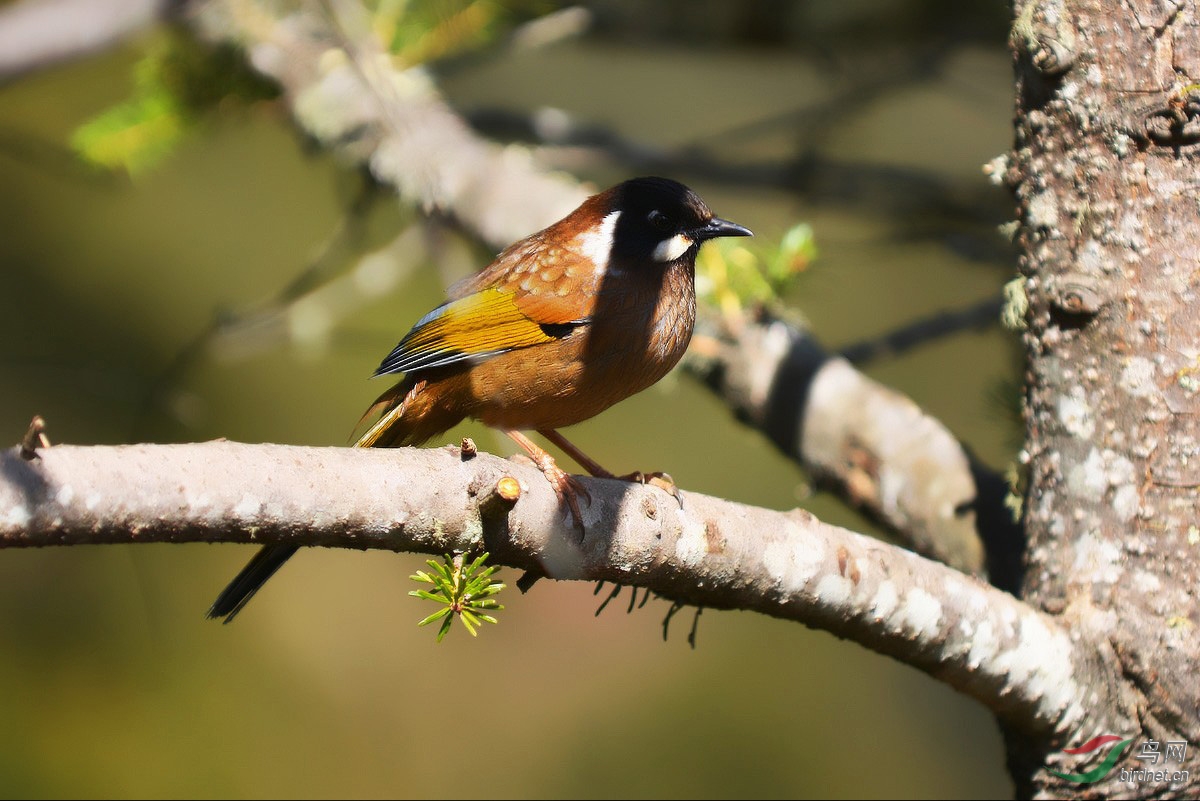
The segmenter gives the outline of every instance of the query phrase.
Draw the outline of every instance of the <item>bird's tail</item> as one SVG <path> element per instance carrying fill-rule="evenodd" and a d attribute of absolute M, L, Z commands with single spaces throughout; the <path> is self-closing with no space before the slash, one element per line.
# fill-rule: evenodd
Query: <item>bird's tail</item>
<path fill-rule="evenodd" d="M 359 428 L 378 414 L 377 418 L 354 443 L 354 447 L 397 447 L 420 444 L 454 426 L 464 418 L 462 413 L 452 411 L 449 404 L 438 402 L 447 395 L 426 392 L 427 381 L 409 376 L 381 395 L 360 420 Z M 224 623 L 230 623 L 251 598 L 298 549 L 297 545 L 274 544 L 263 546 L 220 594 L 207 612 L 208 619 L 223 618 Z"/>
<path fill-rule="evenodd" d="M 355 447 L 397 447 L 419 445 L 444 432 L 464 419 L 463 389 L 467 387 L 465 375 L 457 374 L 440 379 L 436 385 L 437 392 L 429 391 L 427 379 L 410 375 L 380 396 L 364 414 L 355 430 L 363 432 L 355 443 Z"/>
<path fill-rule="evenodd" d="M 262 547 L 229 584 L 222 591 L 207 612 L 208 619 L 223 618 L 223 623 L 230 623 L 257 591 L 299 548 L 295 545 L 274 544 Z"/>

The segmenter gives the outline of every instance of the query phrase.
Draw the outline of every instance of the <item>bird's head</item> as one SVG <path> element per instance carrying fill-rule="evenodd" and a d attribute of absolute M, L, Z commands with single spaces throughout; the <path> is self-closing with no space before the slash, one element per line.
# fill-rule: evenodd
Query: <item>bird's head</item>
<path fill-rule="evenodd" d="M 689 188 L 673 180 L 656 177 L 642 177 L 626 181 L 591 198 L 564 222 L 571 221 L 576 228 L 584 250 L 598 265 L 615 260 L 620 264 L 643 263 L 669 264 L 683 259 L 692 263 L 700 244 L 710 239 L 729 236 L 751 236 L 752 232 L 743 226 L 714 216 L 703 200 Z"/>

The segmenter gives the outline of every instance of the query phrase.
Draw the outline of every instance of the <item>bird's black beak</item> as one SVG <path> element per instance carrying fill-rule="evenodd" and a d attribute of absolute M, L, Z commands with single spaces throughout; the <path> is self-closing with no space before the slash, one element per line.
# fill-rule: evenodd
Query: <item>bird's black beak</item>
<path fill-rule="evenodd" d="M 720 237 L 739 236 L 753 236 L 752 230 L 733 222 L 714 217 L 706 224 L 692 231 L 691 236 L 695 241 L 700 242 Z"/>

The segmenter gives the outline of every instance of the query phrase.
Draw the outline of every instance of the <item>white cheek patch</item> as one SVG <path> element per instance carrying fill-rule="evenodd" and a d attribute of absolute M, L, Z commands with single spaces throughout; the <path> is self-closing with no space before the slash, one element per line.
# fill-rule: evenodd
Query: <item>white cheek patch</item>
<path fill-rule="evenodd" d="M 675 236 L 662 240 L 655 248 L 652 255 L 655 260 L 662 263 L 674 261 L 683 255 L 694 244 L 693 240 L 683 234 L 676 234 Z"/>
<path fill-rule="evenodd" d="M 606 215 L 598 226 L 581 234 L 577 238 L 578 243 L 577 251 L 590 260 L 599 268 L 603 270 L 608 264 L 613 243 L 615 229 L 620 216 L 620 211 L 613 211 Z"/>

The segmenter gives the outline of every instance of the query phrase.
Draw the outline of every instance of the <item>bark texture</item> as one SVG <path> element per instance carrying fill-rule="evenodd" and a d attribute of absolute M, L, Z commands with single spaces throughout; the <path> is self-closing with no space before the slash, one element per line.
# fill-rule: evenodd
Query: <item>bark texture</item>
<path fill-rule="evenodd" d="M 1094 784 L 1071 784 L 1046 771 L 1084 773 L 1103 758 L 1060 753 L 1105 732 L 1135 739 L 1121 765 L 1154 768 L 1129 758 L 1147 740 L 1188 742 L 1186 762 L 1166 766 L 1196 772 L 1195 749 L 1200 742 L 1200 686 L 1194 671 L 1200 657 L 1196 592 L 1200 571 L 1200 537 L 1196 506 L 1200 474 L 1200 299 L 1200 21 L 1196 2 L 1136 0 L 1019 1 L 1012 37 L 1017 75 L 1016 139 L 1007 177 L 1019 200 L 1019 241 L 1028 306 L 1026 398 L 1028 489 L 1024 515 L 1029 541 L 1024 596 L 1085 639 L 1124 685 L 1118 706 L 1105 709 L 1087 699 L 1088 718 L 1062 742 L 1034 744 L 1012 736 L 1010 754 L 1020 795 L 1153 796 L 1194 793 L 1195 783 L 1121 781 L 1118 769 Z"/>

